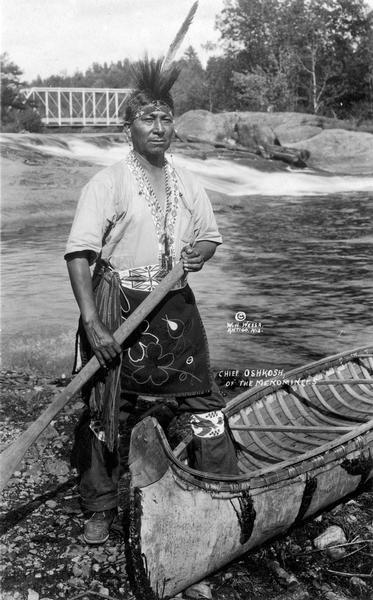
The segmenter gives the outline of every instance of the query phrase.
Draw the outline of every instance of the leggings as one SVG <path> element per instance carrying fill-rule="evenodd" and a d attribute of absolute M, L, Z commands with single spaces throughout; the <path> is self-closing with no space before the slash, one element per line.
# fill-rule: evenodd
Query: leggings
<path fill-rule="evenodd" d="M 75 440 L 72 458 L 72 464 L 77 468 L 79 475 L 79 491 L 83 510 L 91 512 L 103 511 L 118 507 L 118 484 L 120 479 L 127 467 L 129 441 L 131 429 L 139 420 L 136 410 L 136 395 L 126 394 L 122 400 L 119 417 L 120 421 L 120 434 L 118 446 L 113 452 L 109 452 L 105 444 L 99 440 L 90 428 L 90 415 L 88 409 L 84 412 L 75 432 Z M 211 437 L 201 437 L 192 426 L 193 436 L 190 446 L 190 457 L 189 464 L 192 468 L 210 473 L 234 475 L 238 473 L 237 460 L 233 442 L 229 430 L 223 426 L 223 431 Z M 175 411 L 177 415 L 190 414 L 198 419 L 198 415 L 209 413 L 221 415 L 220 411 L 224 406 L 224 400 L 215 383 L 212 391 L 205 395 L 183 398 L 176 398 L 177 406 Z M 166 420 L 175 414 L 165 407 L 163 414 Z"/>

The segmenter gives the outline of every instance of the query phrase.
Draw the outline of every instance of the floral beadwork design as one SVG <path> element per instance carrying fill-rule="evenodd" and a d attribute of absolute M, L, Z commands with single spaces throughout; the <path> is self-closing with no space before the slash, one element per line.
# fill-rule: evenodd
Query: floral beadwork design
<path fill-rule="evenodd" d="M 133 372 L 133 376 L 137 383 L 142 384 L 149 382 L 157 386 L 163 385 L 169 378 L 168 368 L 174 363 L 174 355 L 171 353 L 164 354 L 164 352 L 161 344 L 151 342 L 144 348 L 146 357 L 149 359 L 151 365 L 149 368 L 149 364 L 144 364 L 138 367 L 138 369 Z"/>
<path fill-rule="evenodd" d="M 148 345 L 153 344 L 158 344 L 159 340 L 157 336 L 149 332 L 149 323 L 146 319 L 141 325 L 141 335 L 142 341 L 138 342 L 128 349 L 128 355 L 130 359 L 133 364 L 139 363 L 145 358 L 147 351 Z"/>

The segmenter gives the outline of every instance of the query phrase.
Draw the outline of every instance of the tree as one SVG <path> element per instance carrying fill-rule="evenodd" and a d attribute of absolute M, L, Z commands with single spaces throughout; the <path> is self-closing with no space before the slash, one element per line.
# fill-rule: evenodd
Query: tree
<path fill-rule="evenodd" d="M 21 69 L 14 63 L 10 59 L 6 52 L 0 55 L 1 71 L 1 123 L 2 129 L 15 132 L 23 130 L 34 132 L 38 132 L 42 130 L 42 123 L 40 117 L 31 101 L 27 100 L 21 90 L 21 86 L 24 85 L 20 80 L 22 73 Z"/>
<path fill-rule="evenodd" d="M 261 81 L 262 92 L 269 84 L 281 82 L 280 88 L 288 99 L 292 98 L 293 109 L 301 108 L 314 112 L 338 111 L 354 88 L 358 95 L 365 94 L 363 81 L 358 81 L 355 76 L 357 65 L 360 72 L 364 69 L 369 72 L 369 58 L 361 55 L 357 61 L 357 50 L 365 44 L 371 32 L 365 0 L 227 0 L 226 7 L 217 21 L 225 46 L 226 54 L 234 58 L 237 66 L 236 70 L 243 75 L 255 75 L 257 84 Z M 235 77 L 242 87 L 244 79 Z M 249 77 L 246 84 L 251 84 L 253 79 Z"/>
<path fill-rule="evenodd" d="M 350 75 L 356 50 L 368 33 L 366 14 L 363 0 L 324 0 L 312 1 L 297 0 L 288 4 L 287 11 L 287 22 L 291 22 L 291 15 L 296 15 L 296 22 L 292 22 L 292 47 L 299 49 L 297 56 L 300 70 L 304 77 L 303 94 L 307 85 L 309 92 L 309 103 L 314 113 L 341 105 L 343 96 L 352 86 Z M 360 87 L 356 80 L 353 87 Z"/>
<path fill-rule="evenodd" d="M 175 111 L 180 114 L 189 110 L 198 109 L 205 109 L 209 107 L 208 90 L 206 75 L 196 52 L 194 48 L 190 46 L 185 52 L 182 58 L 178 63 L 181 68 L 181 73 L 173 88 L 173 94 L 175 106 Z"/>
<path fill-rule="evenodd" d="M 130 86 L 131 78 L 131 62 L 127 59 L 114 63 L 101 65 L 98 63 L 94 63 L 84 72 L 77 71 L 72 75 L 62 74 L 50 76 L 42 80 L 39 76 L 31 85 L 38 86 L 63 87 L 92 87 L 103 88 L 107 87 L 114 88 L 120 88 Z"/>
<path fill-rule="evenodd" d="M 208 107 L 211 112 L 226 110 L 235 110 L 239 108 L 240 101 L 232 91 L 234 86 L 233 78 L 236 65 L 234 58 L 227 56 L 212 56 L 208 61 L 206 68 L 206 77 L 208 88 Z"/>
<path fill-rule="evenodd" d="M 6 52 L 0 55 L 1 71 L 1 123 L 4 124 L 11 122 L 13 120 L 14 110 L 24 108 L 25 99 L 24 98 L 20 91 L 21 84 L 20 79 L 22 72 L 18 66 L 10 60 Z"/>
<path fill-rule="evenodd" d="M 220 31 L 226 50 L 227 54 L 235 58 L 237 62 L 237 67 L 250 71 L 259 65 L 266 71 L 271 61 L 271 55 L 277 54 L 279 31 L 278 26 L 280 6 L 279 0 L 227 0 L 226 5 L 222 12 L 221 16 L 217 18 L 217 26 Z"/>
<path fill-rule="evenodd" d="M 275 109 L 279 111 L 294 110 L 297 108 L 297 99 L 295 91 L 291 85 L 292 79 L 288 76 L 294 64 L 294 58 L 290 55 L 283 55 L 279 64 L 273 56 L 273 64 L 265 71 L 259 65 L 249 73 L 233 72 L 233 85 L 239 100 L 239 110 L 266 111 Z"/>

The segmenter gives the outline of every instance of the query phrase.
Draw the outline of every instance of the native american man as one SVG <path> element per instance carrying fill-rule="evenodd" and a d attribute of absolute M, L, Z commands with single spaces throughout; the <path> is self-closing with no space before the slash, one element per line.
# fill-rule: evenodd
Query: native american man
<path fill-rule="evenodd" d="M 137 397 L 176 398 L 179 413 L 190 413 L 193 434 L 191 467 L 204 471 L 229 474 L 237 473 L 235 450 L 221 411 L 225 402 L 211 379 L 205 332 L 187 278 L 188 272 L 200 271 L 221 242 L 210 202 L 204 190 L 190 173 L 174 166 L 165 156 L 174 134 L 173 103 L 170 90 L 178 74 L 174 66 L 163 72 L 160 61 L 146 59 L 138 64 L 137 89 L 130 95 L 124 120 L 133 145 L 125 159 L 97 173 L 83 189 L 67 245 L 65 256 L 75 296 L 81 312 L 79 343 L 81 356 L 86 360 L 94 353 L 102 367 L 85 391 L 90 412 L 77 428 L 76 459 L 79 473 L 82 507 L 91 514 L 83 529 L 86 543 L 104 543 L 117 510 L 120 465 L 118 457 L 118 418 L 130 414 Z M 120 348 L 111 334 L 145 298 L 181 258 L 185 276 Z M 95 263 L 93 278 L 89 267 Z"/>

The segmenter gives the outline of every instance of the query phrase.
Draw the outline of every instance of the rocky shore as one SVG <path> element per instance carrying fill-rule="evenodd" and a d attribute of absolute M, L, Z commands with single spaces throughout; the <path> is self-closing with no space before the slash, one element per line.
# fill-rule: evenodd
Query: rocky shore
<path fill-rule="evenodd" d="M 185 139 L 191 138 L 203 140 L 211 144 L 226 142 L 234 150 L 236 143 L 249 148 L 272 146 L 276 144 L 282 147 L 306 151 L 310 154 L 306 162 L 309 167 L 335 174 L 368 175 L 373 173 L 373 124 L 366 124 L 364 128 L 358 128 L 353 123 L 309 114 L 285 112 L 281 113 L 245 112 L 225 112 L 214 114 L 204 110 L 188 111 L 178 118 L 176 124 L 178 134 Z"/>
<path fill-rule="evenodd" d="M 0 504 L 2 600 L 93 600 L 99 598 L 110 600 L 134 600 L 126 574 L 125 551 L 121 519 L 116 522 L 109 539 L 103 546 L 89 546 L 83 541 L 81 533 L 84 516 L 79 505 L 76 484 L 76 472 L 71 468 L 69 456 L 73 432 L 83 405 L 78 396 L 48 427 L 34 446 L 30 449 L 5 490 Z M 211 578 L 214 600 L 369 600 L 373 593 L 372 553 L 373 549 L 373 511 L 370 492 L 367 488 L 361 495 L 331 509 L 257 550 L 228 565 Z M 45 408 L 59 388 L 67 382 L 64 378 L 51 379 L 37 373 L 10 369 L 0 372 L 2 392 L 2 446 L 12 442 Z M 125 474 L 120 489 L 120 516 L 125 514 L 128 480 Z"/>

